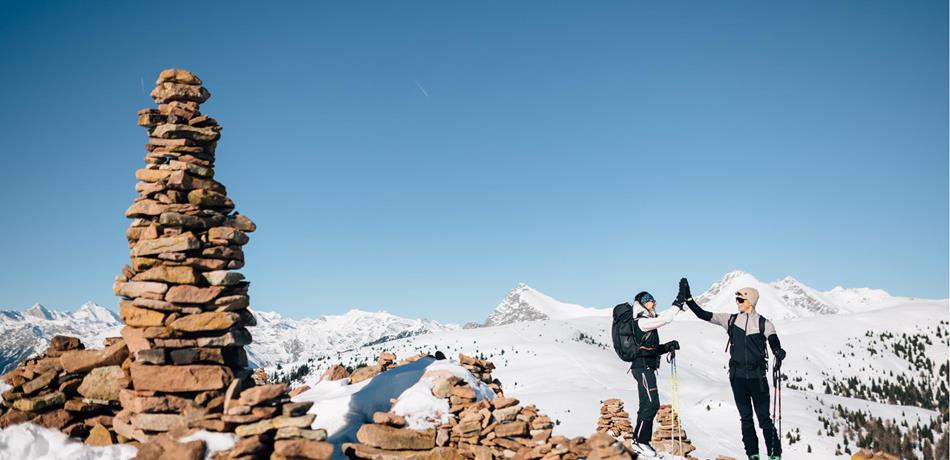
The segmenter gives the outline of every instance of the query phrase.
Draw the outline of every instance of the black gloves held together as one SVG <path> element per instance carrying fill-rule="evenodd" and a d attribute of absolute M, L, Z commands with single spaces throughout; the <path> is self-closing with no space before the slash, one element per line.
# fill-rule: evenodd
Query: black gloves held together
<path fill-rule="evenodd" d="M 677 300 L 684 302 L 692 297 L 687 279 L 685 277 L 680 279 L 679 286 L 679 290 Z"/>
<path fill-rule="evenodd" d="M 664 352 L 665 353 L 669 353 L 675 350 L 679 350 L 680 348 L 678 341 L 674 340 L 673 340 L 662 345 Z"/>
<path fill-rule="evenodd" d="M 678 297 L 671 303 L 682 311 L 686 310 L 685 309 L 684 304 L 686 302 Z"/>

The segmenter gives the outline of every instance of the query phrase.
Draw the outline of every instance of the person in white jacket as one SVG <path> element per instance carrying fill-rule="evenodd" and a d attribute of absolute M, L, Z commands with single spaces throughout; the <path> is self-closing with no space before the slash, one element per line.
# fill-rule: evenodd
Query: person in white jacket
<path fill-rule="evenodd" d="M 643 291 L 635 296 L 633 305 L 626 303 L 617 305 L 614 310 L 615 319 L 629 314 L 633 315 L 634 342 L 637 347 L 637 352 L 631 363 L 631 370 L 637 381 L 639 400 L 637 415 L 637 423 L 634 431 L 633 450 L 641 456 L 647 458 L 657 458 L 657 453 L 650 444 L 654 419 L 660 407 L 657 389 L 656 371 L 660 364 L 660 356 L 680 348 L 676 340 L 661 344 L 657 330 L 671 322 L 683 309 L 683 302 L 677 298 L 672 307 L 659 314 L 656 313 L 656 301 L 650 293 Z"/>

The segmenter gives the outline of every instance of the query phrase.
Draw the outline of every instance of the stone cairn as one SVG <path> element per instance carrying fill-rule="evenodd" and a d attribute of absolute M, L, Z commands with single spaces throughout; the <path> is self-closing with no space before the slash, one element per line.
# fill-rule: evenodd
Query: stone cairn
<path fill-rule="evenodd" d="M 326 431 L 309 429 L 316 415 L 308 413 L 311 402 L 292 402 L 290 398 L 301 391 L 289 391 L 285 384 L 270 384 L 248 368 L 244 346 L 252 342 L 248 327 L 256 324 L 249 310 L 248 283 L 237 270 L 244 266 L 243 246 L 256 226 L 251 220 L 233 212 L 234 206 L 222 185 L 214 180 L 215 149 L 221 128 L 214 119 L 200 113 L 198 105 L 210 97 L 200 80 L 188 71 L 173 69 L 162 71 L 151 95 L 160 106 L 139 112 L 138 123 L 149 130 L 145 168 L 136 171 L 138 196 L 125 214 L 134 220 L 127 232 L 132 261 L 115 280 L 114 291 L 120 298 L 120 316 L 125 323 L 120 338 L 108 338 L 103 350 L 86 350 L 77 338 L 56 336 L 45 354 L 27 360 L 0 378 L 12 387 L 4 392 L 0 426 L 27 421 L 54 428 L 94 446 L 128 442 L 139 446 L 138 459 L 203 459 L 207 450 L 204 441 L 177 442 L 181 438 L 199 429 L 237 434 L 239 440 L 232 449 L 214 454 L 214 459 L 328 459 L 334 447 L 325 441 Z"/>
<path fill-rule="evenodd" d="M 664 452 L 691 459 L 694 459 L 687 455 L 696 449 L 687 436 L 680 423 L 680 418 L 678 413 L 674 411 L 670 405 L 661 405 L 656 417 L 656 421 L 658 425 L 652 436 L 652 446 L 659 452 Z"/>
<path fill-rule="evenodd" d="M 180 447 L 170 440 L 195 429 L 235 433 L 242 438 L 231 451 L 216 454 L 216 458 L 281 458 L 290 457 L 327 459 L 333 452 L 323 430 L 309 430 L 315 415 L 306 413 L 313 403 L 292 403 L 286 384 L 254 385 L 244 346 L 252 342 L 248 327 L 257 324 L 249 310 L 248 283 L 237 270 L 245 266 L 243 249 L 256 225 L 249 219 L 234 212 L 234 206 L 223 185 L 214 179 L 215 152 L 221 129 L 214 118 L 201 114 L 198 106 L 211 96 L 193 73 L 175 68 L 161 72 L 151 95 L 159 107 L 140 110 L 137 123 L 149 130 L 144 169 L 136 170 L 138 196 L 124 214 L 134 220 L 127 232 L 131 261 L 117 278 L 113 290 L 120 298 L 120 316 L 125 323 L 122 333 L 131 355 L 129 366 L 131 385 L 119 393 L 122 410 L 112 419 L 115 432 L 123 437 L 145 443 L 139 453 L 142 458 L 181 456 L 167 449 Z"/>
<path fill-rule="evenodd" d="M 494 367 L 491 362 L 460 354 L 458 362 L 482 382 L 488 384 L 497 395 L 491 400 L 478 400 L 475 390 L 461 379 L 444 371 L 429 371 L 423 376 L 433 380 L 432 393 L 437 398 L 446 399 L 449 407 L 448 422 L 427 430 L 408 429 L 406 419 L 392 412 L 377 412 L 373 417 L 373 423 L 364 424 L 357 433 L 358 442 L 343 444 L 344 453 L 352 459 L 465 459 L 488 460 L 496 458 L 531 459 L 632 459 L 631 454 L 620 442 L 603 433 L 595 433 L 591 438 L 577 437 L 572 439 L 553 435 L 554 422 L 532 405 L 523 406 L 517 399 L 505 397 L 497 380 L 492 378 L 491 371 Z"/>
<path fill-rule="evenodd" d="M 606 433 L 616 439 L 620 439 L 625 441 L 633 439 L 633 428 L 631 424 L 629 413 L 624 408 L 624 404 L 622 400 L 614 398 L 604 401 L 600 411 L 601 415 L 598 421 L 597 428 L 598 432 Z"/>

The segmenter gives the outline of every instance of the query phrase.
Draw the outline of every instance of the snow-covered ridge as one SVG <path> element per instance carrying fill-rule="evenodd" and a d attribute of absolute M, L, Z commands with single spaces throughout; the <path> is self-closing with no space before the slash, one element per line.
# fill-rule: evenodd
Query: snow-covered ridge
<path fill-rule="evenodd" d="M 252 364 L 262 367 L 273 368 L 279 364 L 290 365 L 301 359 L 328 357 L 348 350 L 401 338 L 434 332 L 445 332 L 461 329 L 455 325 L 445 325 L 432 320 L 403 318 L 384 311 L 374 312 L 351 310 L 341 315 L 327 315 L 312 319 L 298 319 L 286 318 L 277 313 L 252 310 L 259 324 L 251 329 L 253 343 L 247 348 Z M 48 346 L 51 338 L 56 335 L 68 335 L 78 337 L 87 347 L 100 348 L 105 337 L 118 336 L 122 327 L 121 321 L 116 313 L 91 301 L 70 312 L 50 310 L 38 303 L 22 311 L 0 310 L 0 372 L 5 372 L 24 359 L 43 352 Z"/>
<path fill-rule="evenodd" d="M 250 360 L 261 367 L 270 368 L 278 364 L 287 365 L 304 359 L 334 356 L 341 352 L 400 338 L 435 332 L 444 332 L 460 330 L 459 326 L 450 324 L 444 325 L 433 320 L 403 318 L 384 311 L 372 312 L 355 309 L 340 315 L 326 315 L 313 319 L 296 319 L 284 318 L 279 313 L 254 311 L 259 325 L 252 328 L 253 342 L 248 348 Z"/>
<path fill-rule="evenodd" d="M 810 287 L 790 276 L 771 283 L 762 282 L 752 275 L 743 271 L 734 271 L 728 273 L 721 279 L 708 288 L 697 300 L 705 309 L 718 312 L 731 312 L 736 310 L 734 294 L 739 288 L 752 287 L 758 289 L 760 296 L 756 310 L 771 319 L 791 319 L 827 315 L 856 313 L 885 308 L 899 304 L 912 302 L 916 299 L 892 296 L 883 290 L 863 288 L 850 288 L 836 287 L 829 291 L 820 291 Z M 692 286 L 694 293 L 700 286 Z"/>

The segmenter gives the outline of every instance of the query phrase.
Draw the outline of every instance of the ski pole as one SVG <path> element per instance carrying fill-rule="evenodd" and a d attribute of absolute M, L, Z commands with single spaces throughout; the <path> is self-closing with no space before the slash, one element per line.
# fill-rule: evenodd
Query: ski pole
<path fill-rule="evenodd" d="M 674 424 L 673 431 L 675 443 L 679 447 L 678 452 L 682 455 L 683 447 L 682 435 L 681 416 L 679 413 L 679 406 L 678 383 L 675 356 L 675 350 L 670 352 L 668 359 L 671 370 L 671 418 Z"/>

